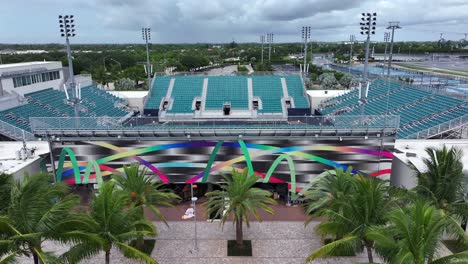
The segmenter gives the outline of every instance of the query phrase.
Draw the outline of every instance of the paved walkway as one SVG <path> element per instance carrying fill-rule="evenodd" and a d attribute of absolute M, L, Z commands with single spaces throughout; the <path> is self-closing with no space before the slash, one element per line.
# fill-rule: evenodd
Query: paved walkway
<path fill-rule="evenodd" d="M 280 221 L 252 222 L 250 229 L 244 228 L 245 239 L 252 239 L 253 257 L 227 257 L 227 240 L 236 238 L 234 227 L 231 223 L 227 223 L 222 231 L 218 222 L 197 221 L 197 240 L 198 250 L 195 250 L 194 222 L 170 221 L 167 226 L 160 222 L 155 222 L 158 227 L 159 234 L 152 257 L 162 264 L 216 264 L 220 263 L 233 264 L 255 264 L 272 264 L 279 263 L 289 264 L 304 263 L 306 256 L 322 244 L 320 239 L 312 229 L 319 222 L 315 221 L 305 227 L 301 221 Z M 319 260 L 312 263 L 337 263 L 348 264 L 367 261 L 366 253 L 352 258 L 340 258 Z M 111 254 L 111 263 L 137 263 L 125 258 L 114 249 Z M 62 246 L 47 243 L 45 250 L 55 251 L 58 255 L 66 249 Z M 81 263 L 88 263 L 93 264 L 104 263 L 104 255 L 102 254 Z M 31 263 L 31 259 L 21 258 L 16 263 Z"/>
<path fill-rule="evenodd" d="M 275 213 L 271 215 L 259 209 L 259 213 L 263 221 L 299 221 L 304 222 L 307 218 L 304 212 L 304 208 L 300 205 L 294 206 L 287 206 L 284 201 L 279 201 L 279 204 L 271 206 Z M 165 217 L 169 221 L 190 221 L 188 220 L 183 220 L 182 217 L 187 209 L 191 207 L 191 201 L 186 201 L 188 202 L 183 202 L 174 207 L 163 207 L 159 208 L 161 212 Z M 208 218 L 205 213 L 207 208 L 202 204 L 207 200 L 206 197 L 201 197 L 199 201 L 198 200 L 196 204 L 197 220 L 201 220 L 206 221 Z M 155 221 L 160 220 L 155 218 L 153 214 L 147 209 L 147 216 L 150 220 Z M 253 221 L 255 221 L 254 217 L 249 218 Z"/>

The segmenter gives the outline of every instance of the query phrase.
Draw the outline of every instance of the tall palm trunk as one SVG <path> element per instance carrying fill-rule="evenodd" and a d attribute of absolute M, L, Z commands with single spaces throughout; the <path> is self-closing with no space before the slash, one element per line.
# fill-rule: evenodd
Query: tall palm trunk
<path fill-rule="evenodd" d="M 34 264 L 40 264 L 38 256 L 36 253 L 31 254 L 33 255 Z"/>
<path fill-rule="evenodd" d="M 243 238 L 242 221 L 242 217 L 240 217 L 236 222 L 236 243 L 239 248 L 243 247 Z"/>
<path fill-rule="evenodd" d="M 110 264 L 110 250 L 106 250 L 108 251 L 105 251 L 105 262 L 106 264 Z"/>
<path fill-rule="evenodd" d="M 365 246 L 366 248 L 368 257 L 369 263 L 374 263 L 373 260 L 372 250 L 372 246 L 368 243 L 367 242 Z"/>

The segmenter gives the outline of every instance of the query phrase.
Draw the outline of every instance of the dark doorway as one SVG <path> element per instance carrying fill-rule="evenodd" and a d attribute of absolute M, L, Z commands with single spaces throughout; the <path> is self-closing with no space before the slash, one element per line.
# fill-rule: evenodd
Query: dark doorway
<path fill-rule="evenodd" d="M 231 108 L 230 104 L 224 104 L 223 109 L 224 116 L 225 115 L 230 115 Z"/>

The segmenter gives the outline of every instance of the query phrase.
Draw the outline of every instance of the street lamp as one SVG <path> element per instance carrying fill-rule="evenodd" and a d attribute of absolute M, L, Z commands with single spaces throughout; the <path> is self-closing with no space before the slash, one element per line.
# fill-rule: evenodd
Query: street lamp
<path fill-rule="evenodd" d="M 194 218 L 194 250 L 196 251 L 198 250 L 197 239 L 197 223 L 196 216 L 197 218 L 196 209 L 196 201 L 199 199 L 193 195 L 193 189 L 194 187 L 192 183 L 191 185 L 191 197 L 192 205 L 194 212 L 193 210 Z"/>
<path fill-rule="evenodd" d="M 271 63 L 271 46 L 273 42 L 273 33 L 268 33 L 267 36 L 267 41 L 269 45 L 269 63 Z"/>
<path fill-rule="evenodd" d="M 81 94 L 80 90 L 77 86 L 74 79 L 73 60 L 71 53 L 70 43 L 69 38 L 76 36 L 75 32 L 74 15 L 59 15 L 58 17 L 59 21 L 59 25 L 61 37 L 65 37 L 66 42 L 67 56 L 68 60 L 69 78 L 68 87 L 71 90 L 72 96 L 68 96 L 67 87 L 65 87 L 65 91 L 68 103 L 73 105 L 75 114 L 76 122 L 78 122 L 79 112 L 79 106 L 81 99 Z"/>
<path fill-rule="evenodd" d="M 142 28 L 142 37 L 146 44 L 146 56 L 147 54 L 146 68 L 148 87 L 148 91 L 151 87 L 151 75 L 152 71 L 150 63 L 149 50 L 149 42 L 151 39 L 151 28 Z"/>
<path fill-rule="evenodd" d="M 304 64 L 303 71 L 304 75 L 307 71 L 308 73 L 307 60 L 307 50 L 308 40 L 310 39 L 310 35 L 311 27 L 309 26 L 303 26 L 302 29 L 302 39 L 304 42 Z"/>

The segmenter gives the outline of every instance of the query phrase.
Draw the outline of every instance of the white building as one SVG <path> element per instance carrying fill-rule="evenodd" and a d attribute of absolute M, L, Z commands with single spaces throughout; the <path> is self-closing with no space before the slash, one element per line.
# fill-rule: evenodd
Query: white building
<path fill-rule="evenodd" d="M 39 61 L 37 62 L 31 62 L 8 64 L 4 64 L 0 65 L 0 96 L 12 95 L 17 94 L 22 96 L 25 94 L 49 88 L 60 89 L 65 80 L 62 63 L 58 61 Z"/>
<path fill-rule="evenodd" d="M 454 147 L 461 149 L 464 154 L 462 161 L 465 173 L 468 172 L 468 140 L 464 139 L 439 139 L 417 140 L 402 140 L 400 139 L 395 141 L 395 150 L 392 164 L 391 185 L 398 186 L 410 189 L 416 187 L 417 183 L 417 179 L 409 164 L 414 166 L 420 171 L 424 171 L 427 169 L 423 161 L 424 159 L 429 157 L 425 150 L 428 147 L 441 148 L 445 146 L 449 148 Z"/>

